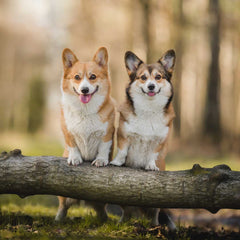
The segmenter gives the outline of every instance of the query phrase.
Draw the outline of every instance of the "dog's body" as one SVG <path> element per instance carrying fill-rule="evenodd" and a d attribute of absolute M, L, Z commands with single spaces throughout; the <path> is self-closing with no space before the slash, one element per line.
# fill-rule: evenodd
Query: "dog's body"
<path fill-rule="evenodd" d="M 118 131 L 118 151 L 117 155 L 111 164 L 119 166 L 124 165 L 135 168 L 142 168 L 148 170 L 165 170 L 165 159 L 167 152 L 167 146 L 168 140 L 172 126 L 172 122 L 175 115 L 172 104 L 173 90 L 171 82 L 171 78 L 175 60 L 175 52 L 169 49 L 157 63 L 151 64 L 146 64 L 131 52 L 127 52 L 125 56 L 125 63 L 130 79 L 126 92 L 127 98 L 125 102 L 120 108 L 120 119 Z M 154 214 L 151 209 L 152 215 L 153 223 L 158 225 L 158 214 L 159 210 L 155 209 Z"/>
<path fill-rule="evenodd" d="M 144 105 L 144 100 L 142 100 L 142 105 L 140 106 L 135 105 L 135 112 L 131 112 L 131 105 L 127 102 L 123 104 L 120 108 L 120 126 L 118 132 L 118 139 L 119 143 L 118 148 L 118 154 L 114 161 L 115 165 L 122 165 L 124 162 L 126 166 L 136 168 L 142 168 L 148 170 L 165 170 L 165 164 L 164 159 L 166 155 L 167 151 L 167 142 L 172 125 L 172 120 L 174 116 L 174 112 L 171 104 L 165 113 L 156 108 L 156 113 L 154 110 L 155 106 L 150 106 L 148 103 Z M 145 111 L 140 107 L 144 107 L 148 111 Z M 124 156 L 124 152 L 125 154 L 127 148 L 127 155 Z"/>
<path fill-rule="evenodd" d="M 115 108 L 112 98 L 110 96 L 111 86 L 108 69 L 108 56 L 106 48 L 100 48 L 94 56 L 93 61 L 85 63 L 79 62 L 76 56 L 68 49 L 64 49 L 63 54 L 64 75 L 62 82 L 62 97 L 61 120 L 62 129 L 65 139 L 65 150 L 63 156 L 68 158 L 68 165 L 78 165 L 85 161 L 91 161 L 93 165 L 98 167 L 107 165 L 112 154 L 114 128 Z M 67 210 L 76 200 L 59 197 L 59 209 L 55 220 L 60 220 L 67 215 Z M 92 204 L 100 218 L 106 218 L 103 204 Z"/>

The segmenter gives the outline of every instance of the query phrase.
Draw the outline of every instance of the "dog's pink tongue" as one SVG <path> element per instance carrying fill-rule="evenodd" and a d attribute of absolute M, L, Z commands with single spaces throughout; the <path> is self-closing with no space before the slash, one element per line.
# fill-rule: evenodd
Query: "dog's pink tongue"
<path fill-rule="evenodd" d="M 79 97 L 81 102 L 85 104 L 89 102 L 91 99 L 92 95 L 90 94 L 86 95 L 80 95 Z"/>
<path fill-rule="evenodd" d="M 156 94 L 153 92 L 148 92 L 148 96 L 154 96 Z"/>

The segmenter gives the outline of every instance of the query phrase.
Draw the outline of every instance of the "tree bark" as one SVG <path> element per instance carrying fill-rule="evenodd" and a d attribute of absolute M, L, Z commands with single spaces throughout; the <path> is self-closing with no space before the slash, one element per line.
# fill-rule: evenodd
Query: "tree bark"
<path fill-rule="evenodd" d="M 8 154 L 4 152 L 0 158 L 0 194 L 17 194 L 21 197 L 37 194 L 59 195 L 68 197 L 124 205 L 129 205 L 150 207 L 173 208 L 204 208 L 214 213 L 223 208 L 240 209 L 240 172 L 231 170 L 227 165 L 220 165 L 213 168 L 202 168 L 196 163 L 191 170 L 175 171 L 148 171 L 123 167 L 110 166 L 98 168 L 87 163 L 77 166 L 68 166 L 65 158 L 52 156 L 22 156 L 20 150 L 14 150 Z"/>

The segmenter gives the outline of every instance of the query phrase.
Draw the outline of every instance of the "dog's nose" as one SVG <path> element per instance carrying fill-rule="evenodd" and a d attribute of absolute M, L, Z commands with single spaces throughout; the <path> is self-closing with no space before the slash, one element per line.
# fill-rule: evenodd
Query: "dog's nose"
<path fill-rule="evenodd" d="M 148 88 L 150 91 L 154 90 L 155 86 L 154 84 L 150 84 L 149 86 L 148 84 Z"/>
<path fill-rule="evenodd" d="M 81 90 L 81 91 L 83 94 L 87 94 L 89 92 L 89 88 L 87 87 L 83 87 Z"/>

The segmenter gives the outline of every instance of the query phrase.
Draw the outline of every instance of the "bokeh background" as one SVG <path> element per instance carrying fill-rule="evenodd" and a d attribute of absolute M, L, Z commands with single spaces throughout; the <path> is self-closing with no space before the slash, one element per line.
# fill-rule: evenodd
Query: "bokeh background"
<path fill-rule="evenodd" d="M 62 74 L 61 52 L 66 46 L 74 51 L 81 61 L 91 60 L 98 47 L 105 46 L 109 52 L 109 63 L 113 88 L 112 95 L 119 104 L 125 99 L 125 87 L 128 81 L 123 59 L 125 51 L 130 50 L 134 52 L 142 59 L 150 63 L 158 60 L 165 51 L 172 48 L 176 50 L 177 60 L 173 78 L 174 94 L 174 106 L 177 116 L 174 122 L 174 129 L 167 161 L 167 170 L 176 170 L 190 168 L 195 163 L 199 163 L 205 167 L 211 167 L 217 164 L 225 163 L 235 170 L 240 170 L 240 24 L 240 1 L 236 0 L 126 0 L 20 0 L 0 0 L 0 151 L 7 151 L 20 147 L 25 155 L 61 155 L 63 151 L 63 137 L 61 133 L 59 117 L 60 101 L 60 82 Z M 20 201 L 16 197 L 1 196 L 1 202 L 17 200 L 18 205 L 28 201 L 39 202 L 39 196 Z M 55 198 L 40 197 L 48 201 L 56 205 Z"/>

